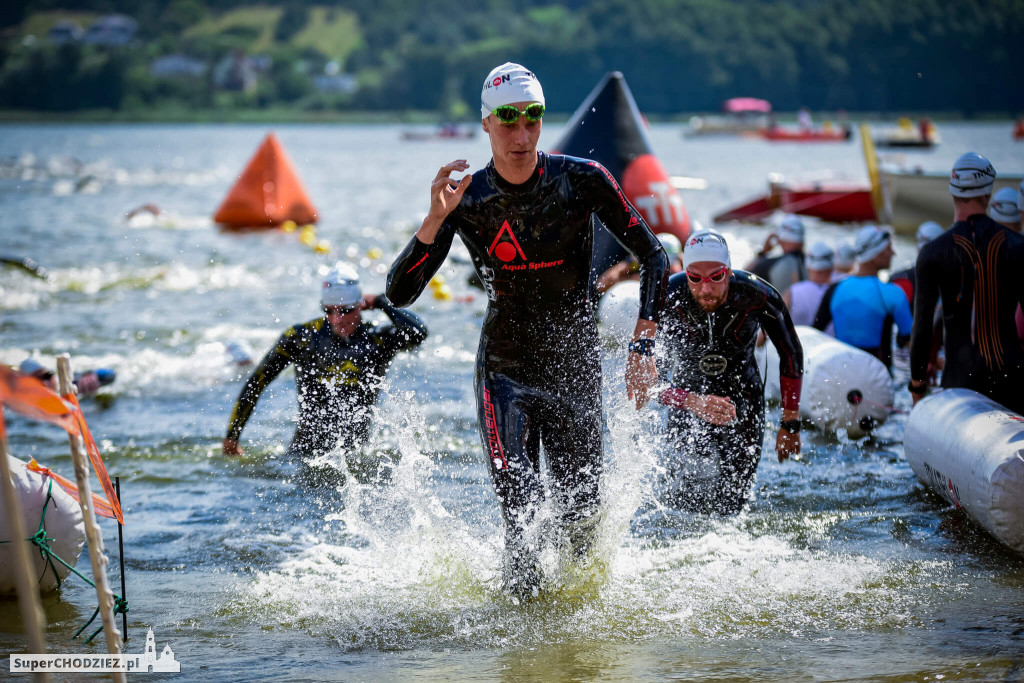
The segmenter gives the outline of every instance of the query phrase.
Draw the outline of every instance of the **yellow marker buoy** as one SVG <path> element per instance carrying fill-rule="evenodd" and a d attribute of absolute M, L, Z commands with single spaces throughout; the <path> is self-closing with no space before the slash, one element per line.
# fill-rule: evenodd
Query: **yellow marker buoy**
<path fill-rule="evenodd" d="M 431 288 L 436 289 L 441 287 L 445 285 L 446 281 L 444 277 L 439 274 L 435 274 L 428 284 Z"/>
<path fill-rule="evenodd" d="M 373 260 L 380 259 L 383 255 L 383 250 L 378 247 L 372 247 L 367 253 L 367 257 Z"/>
<path fill-rule="evenodd" d="M 320 254 L 326 254 L 331 251 L 331 247 L 330 243 L 326 240 L 321 240 L 317 242 L 313 248 L 315 253 Z"/>
<path fill-rule="evenodd" d="M 295 221 L 291 220 L 285 220 L 281 225 L 281 230 L 287 233 L 294 232 L 298 227 Z"/>
<path fill-rule="evenodd" d="M 307 225 L 302 228 L 299 234 L 299 239 L 302 244 L 306 246 L 313 246 L 316 239 L 316 229 L 311 225 Z"/>
<path fill-rule="evenodd" d="M 453 296 L 451 289 L 446 285 L 441 285 L 433 289 L 433 295 L 435 299 L 446 301 L 452 300 Z"/>

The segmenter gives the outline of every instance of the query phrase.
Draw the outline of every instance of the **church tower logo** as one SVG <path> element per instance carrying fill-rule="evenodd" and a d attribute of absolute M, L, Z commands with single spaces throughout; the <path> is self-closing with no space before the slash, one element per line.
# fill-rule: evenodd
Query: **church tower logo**
<path fill-rule="evenodd" d="M 150 628 L 147 634 L 146 644 L 144 653 L 140 655 L 125 655 L 128 662 L 128 670 L 138 672 L 167 672 L 180 673 L 181 663 L 176 660 L 174 654 L 169 645 L 165 645 L 161 653 L 157 657 L 154 630 Z"/>

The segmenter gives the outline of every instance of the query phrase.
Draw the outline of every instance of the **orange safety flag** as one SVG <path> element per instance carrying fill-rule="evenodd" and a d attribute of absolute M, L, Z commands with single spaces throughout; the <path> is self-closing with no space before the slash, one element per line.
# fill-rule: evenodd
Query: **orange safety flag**
<path fill-rule="evenodd" d="M 80 502 L 80 497 L 77 485 L 65 477 L 53 471 L 49 468 L 39 465 L 33 457 L 26 467 L 29 470 L 40 474 L 45 477 L 49 477 L 55 481 L 64 491 Z M 96 494 L 92 494 L 92 499 L 94 506 L 94 511 L 101 516 L 108 518 L 115 518 L 115 514 L 109 503 L 101 498 Z"/>
<path fill-rule="evenodd" d="M 66 394 L 61 397 L 74 406 L 74 416 L 76 420 L 94 470 L 116 519 L 123 527 L 124 523 L 122 512 L 119 502 L 97 446 L 92 436 L 78 402 L 74 394 Z"/>
<path fill-rule="evenodd" d="M 214 222 L 233 228 L 268 228 L 277 226 L 289 220 L 301 225 L 317 222 L 317 214 L 281 144 L 273 133 L 269 133 L 213 217 Z"/>
<path fill-rule="evenodd" d="M 60 396 L 51 390 L 38 378 L 17 371 L 5 365 L 0 365 L 0 405 L 5 405 L 26 416 L 60 425 L 72 436 L 81 435 L 93 466 L 108 501 L 105 506 L 113 511 L 113 516 L 123 525 L 123 517 L 119 502 L 98 449 L 92 437 L 76 397 L 72 394 Z M 2 415 L 0 411 L 0 438 L 5 434 Z"/>
<path fill-rule="evenodd" d="M 79 433 L 78 423 L 73 414 L 73 408 L 64 402 L 59 395 L 50 389 L 40 380 L 33 376 L 19 372 L 6 365 L 0 365 L 0 403 L 28 417 L 53 423 L 60 426 L 73 435 Z"/>

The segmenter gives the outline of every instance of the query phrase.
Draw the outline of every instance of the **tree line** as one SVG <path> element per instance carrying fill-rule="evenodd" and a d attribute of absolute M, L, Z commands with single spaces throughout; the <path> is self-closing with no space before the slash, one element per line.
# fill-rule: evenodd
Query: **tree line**
<path fill-rule="evenodd" d="M 287 0 L 261 4 L 276 9 L 271 42 L 263 46 L 275 65 L 261 78 L 256 92 L 218 95 L 207 77 L 194 82 L 162 82 L 149 76 L 144 65 L 163 53 L 182 52 L 212 61 L 253 45 L 257 30 L 232 27 L 195 36 L 193 26 L 253 5 L 237 0 L 9 0 L 0 11 L 0 100 L 3 106 L 39 110 L 113 109 L 157 107 L 175 103 L 196 107 L 290 106 L 304 109 L 434 111 L 445 116 L 474 116 L 484 75 L 499 62 L 518 60 L 542 78 L 551 111 L 570 113 L 608 70 L 622 71 L 643 110 L 654 115 L 717 110 L 724 99 L 736 96 L 763 97 L 780 110 L 923 111 L 1018 113 L 1024 109 L 1024 91 L 1018 75 L 1024 60 L 1024 4 L 1018 0 L 985 0 L 973 3 L 939 0 L 592 0 L 445 3 L 429 0 Z M 18 28 L 40 13 L 56 13 L 71 6 L 76 12 L 120 12 L 138 20 L 138 39 L 117 49 L 74 45 L 27 44 Z M 300 47 L 293 41 L 317 19 L 317 7 L 354 15 L 350 49 L 340 56 L 325 48 Z M 325 94 L 314 88 L 314 77 L 331 60 L 358 80 L 358 92 Z"/>

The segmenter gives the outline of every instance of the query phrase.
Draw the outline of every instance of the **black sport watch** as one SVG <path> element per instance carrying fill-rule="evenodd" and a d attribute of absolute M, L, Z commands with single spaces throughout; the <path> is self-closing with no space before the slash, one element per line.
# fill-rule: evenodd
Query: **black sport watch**
<path fill-rule="evenodd" d="M 798 434 L 801 430 L 801 419 L 794 419 L 792 420 L 782 420 L 780 423 L 780 427 L 788 431 L 793 434 Z"/>

